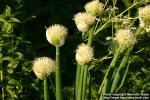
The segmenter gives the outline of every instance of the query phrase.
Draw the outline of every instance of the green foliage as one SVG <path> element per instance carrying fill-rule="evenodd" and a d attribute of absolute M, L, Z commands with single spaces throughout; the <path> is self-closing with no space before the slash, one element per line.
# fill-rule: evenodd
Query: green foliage
<path fill-rule="evenodd" d="M 29 92 L 36 89 L 31 88 L 25 88 L 27 87 L 31 87 L 31 85 L 35 85 L 36 83 L 35 82 L 31 83 L 23 83 L 31 79 L 29 77 L 31 73 L 31 69 L 28 67 L 31 63 L 31 61 L 26 59 L 25 58 L 20 48 L 21 45 L 27 45 L 28 41 L 26 41 L 21 37 L 16 34 L 15 30 L 14 30 L 17 24 L 22 23 L 16 18 L 12 12 L 12 9 L 8 6 L 7 5 L 4 11 L 0 16 L 0 70 L 0 76 L 1 78 L 0 87 L 4 90 L 0 92 L 0 99 L 15 99 L 24 98 L 28 98 L 28 94 L 24 94 L 28 89 L 32 90 Z"/>

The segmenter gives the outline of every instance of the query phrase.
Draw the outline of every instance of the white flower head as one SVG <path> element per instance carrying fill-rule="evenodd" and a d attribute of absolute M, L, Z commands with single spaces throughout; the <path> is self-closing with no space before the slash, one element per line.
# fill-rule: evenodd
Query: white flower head
<path fill-rule="evenodd" d="M 150 32 L 150 5 L 148 5 L 139 9 L 139 17 L 140 23 L 140 27 L 142 27 L 148 32 Z"/>
<path fill-rule="evenodd" d="M 114 39 L 118 44 L 121 49 L 121 51 L 122 51 L 128 48 L 136 43 L 136 38 L 134 34 L 133 34 L 131 30 L 127 29 L 121 29 L 116 32 L 116 37 L 115 35 Z"/>
<path fill-rule="evenodd" d="M 90 62 L 94 57 L 94 53 L 93 48 L 88 46 L 88 45 L 81 43 L 83 44 L 80 44 L 76 50 L 76 60 L 78 64 L 83 65 L 84 65 Z"/>
<path fill-rule="evenodd" d="M 95 22 L 96 17 L 95 19 L 95 17 L 85 12 L 80 12 L 74 15 L 74 20 L 78 29 L 82 32 L 85 32 L 89 30 L 90 26 L 94 24 Z"/>
<path fill-rule="evenodd" d="M 56 24 L 53 25 L 48 28 L 47 27 L 46 33 L 46 37 L 49 43 L 57 47 L 60 47 L 64 45 L 66 37 L 67 37 L 68 33 L 68 32 L 67 28 L 62 25 Z"/>
<path fill-rule="evenodd" d="M 93 25 L 91 24 L 95 23 L 95 17 L 85 12 L 80 12 L 74 15 L 74 19 L 76 24 L 84 22 L 85 23 L 89 25 Z"/>
<path fill-rule="evenodd" d="M 33 62 L 32 68 L 35 74 L 38 78 L 39 79 L 43 80 L 47 78 L 50 74 L 56 70 L 56 62 L 51 59 L 48 57 L 38 57 L 40 58 L 36 58 Z"/>
<path fill-rule="evenodd" d="M 98 16 L 102 14 L 103 10 L 103 6 L 104 6 L 102 2 L 101 4 L 99 0 L 94 0 L 92 1 L 91 1 L 85 4 L 84 9 L 85 7 L 86 12 L 94 16 Z"/>

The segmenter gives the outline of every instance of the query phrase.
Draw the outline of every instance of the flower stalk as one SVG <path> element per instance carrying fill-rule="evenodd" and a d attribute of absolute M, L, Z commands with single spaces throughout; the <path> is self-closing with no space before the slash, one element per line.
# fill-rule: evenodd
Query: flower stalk
<path fill-rule="evenodd" d="M 56 47 L 56 67 L 57 65 L 56 74 L 56 100 L 61 100 L 63 99 L 62 94 L 61 79 L 61 73 L 60 58 L 60 47 L 64 45 L 66 38 L 68 34 L 68 29 L 62 25 L 58 24 L 55 24 L 51 26 L 46 30 L 46 37 L 49 43 Z"/>
<path fill-rule="evenodd" d="M 134 46 L 133 46 L 129 48 L 125 54 L 119 67 L 116 74 L 111 87 L 111 91 L 109 92 L 113 93 L 115 90 L 117 86 L 120 79 L 122 70 L 126 67 L 126 64 L 130 55 L 130 54 L 132 51 Z"/>
<path fill-rule="evenodd" d="M 48 83 L 47 79 L 45 79 L 44 82 L 44 100 L 50 100 L 49 96 Z"/>
<path fill-rule="evenodd" d="M 123 76 L 120 86 L 117 88 L 115 92 L 118 92 L 122 87 L 124 83 L 128 73 L 130 63 L 128 63 L 125 73 Z"/>
<path fill-rule="evenodd" d="M 86 64 L 84 67 L 84 70 L 83 81 L 83 85 L 82 89 L 83 87 L 82 96 L 82 100 L 85 100 L 86 88 L 87 83 L 87 79 L 88 67 Z"/>
<path fill-rule="evenodd" d="M 79 82 L 81 71 L 81 67 L 78 63 L 77 65 L 76 78 L 76 84 L 75 89 L 76 87 L 75 92 L 75 97 L 77 97 L 78 90 L 79 86 Z"/>
<path fill-rule="evenodd" d="M 78 66 L 81 67 L 81 71 L 79 79 L 79 83 L 78 86 L 79 84 L 77 91 L 78 92 L 77 95 L 77 99 L 75 100 L 82 100 L 82 96 L 83 84 L 83 80 L 84 70 L 84 66 Z"/>
<path fill-rule="evenodd" d="M 61 72 L 60 59 L 60 51 L 59 47 L 56 47 L 56 67 L 57 65 L 56 74 L 56 100 L 62 100 L 62 94 L 61 81 Z"/>
<path fill-rule="evenodd" d="M 99 91 L 98 90 L 99 95 L 101 95 L 103 87 L 108 84 L 109 78 L 108 80 L 108 76 L 109 76 L 113 75 L 110 73 L 114 70 L 115 66 L 120 54 L 120 49 L 119 47 L 116 51 L 111 63 L 110 62 L 109 68 L 108 68 L 106 73 L 100 86 Z M 106 90 L 103 90 L 104 93 Z"/>

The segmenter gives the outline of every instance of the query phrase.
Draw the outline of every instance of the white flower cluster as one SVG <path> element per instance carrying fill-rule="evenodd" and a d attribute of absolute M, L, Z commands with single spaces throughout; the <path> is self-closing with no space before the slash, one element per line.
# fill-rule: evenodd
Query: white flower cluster
<path fill-rule="evenodd" d="M 80 44 L 76 50 L 76 60 L 78 64 L 83 65 L 84 65 L 91 61 L 94 57 L 94 53 L 93 48 L 88 46 L 89 45 L 84 44 Z"/>
<path fill-rule="evenodd" d="M 85 12 L 80 13 L 82 12 L 80 12 L 74 15 L 74 20 L 79 31 L 83 32 L 87 32 L 88 31 L 90 26 L 94 24 L 95 20 L 95 17 Z"/>
<path fill-rule="evenodd" d="M 140 27 L 142 27 L 148 32 L 150 32 L 150 5 L 148 5 L 139 9 L 139 15 L 140 23 Z"/>
<path fill-rule="evenodd" d="M 86 3 L 84 7 L 87 13 L 88 13 L 94 16 L 98 16 L 102 14 L 103 10 L 103 6 L 104 6 L 102 2 L 101 4 L 99 0 L 93 0 L 93 1 Z"/>
<path fill-rule="evenodd" d="M 39 79 L 43 80 L 47 78 L 50 74 L 56 70 L 56 62 L 51 59 L 48 57 L 38 57 L 40 58 L 36 58 L 33 62 L 32 68 L 35 74 Z"/>
<path fill-rule="evenodd" d="M 64 45 L 66 37 L 67 37 L 68 33 L 67 28 L 62 25 L 56 24 L 53 25 L 48 28 L 47 27 L 46 33 L 46 37 L 49 43 L 57 47 L 60 47 Z"/>
<path fill-rule="evenodd" d="M 133 34 L 131 30 L 127 29 L 121 29 L 116 32 L 116 37 L 115 35 L 114 40 L 118 43 L 119 47 L 121 50 L 122 51 L 128 48 L 136 43 L 136 38 L 134 34 Z"/>

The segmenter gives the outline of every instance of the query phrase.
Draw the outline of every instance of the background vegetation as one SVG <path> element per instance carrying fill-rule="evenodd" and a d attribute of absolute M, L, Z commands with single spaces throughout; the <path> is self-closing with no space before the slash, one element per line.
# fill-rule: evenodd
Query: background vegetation
<path fill-rule="evenodd" d="M 48 26 L 59 23 L 65 25 L 69 30 L 69 35 L 65 44 L 61 49 L 62 79 L 63 92 L 65 100 L 73 100 L 74 96 L 75 75 L 76 71 L 75 50 L 78 44 L 82 42 L 81 35 L 77 29 L 73 20 L 73 16 L 78 12 L 83 10 L 84 4 L 90 0 L 0 0 L 0 63 L 1 75 L 0 90 L 0 100 L 2 96 L 2 91 L 6 92 L 5 93 L 5 99 L 8 100 L 18 99 L 21 100 L 36 100 L 43 99 L 43 83 L 37 79 L 32 70 L 32 60 L 37 57 L 44 56 L 49 56 L 54 59 L 55 55 L 55 48 L 46 41 L 45 31 Z M 129 60 L 130 64 L 129 71 L 126 82 L 120 92 L 124 93 L 129 92 L 150 92 L 150 44 L 149 46 L 150 38 L 150 33 L 145 33 L 138 36 L 139 41 L 136 45 Z M 110 64 L 112 54 L 108 52 L 112 51 L 113 47 L 110 47 L 110 41 L 106 41 L 105 37 L 111 36 L 111 27 L 108 27 L 99 34 L 95 36 L 94 40 L 95 58 L 98 59 L 103 57 L 107 55 L 111 58 L 105 59 L 101 61 L 93 62 L 94 67 L 90 71 L 92 92 L 92 96 L 93 100 L 96 98 L 98 89 L 108 65 Z M 133 1 L 131 0 L 118 0 L 116 6 L 119 8 L 118 13 L 130 6 Z M 49 79 L 52 100 L 54 100 L 55 96 L 54 87 L 53 88 L 55 78 L 52 74 Z M 130 10 L 131 15 L 135 16 L 137 14 L 136 7 Z M 108 5 L 112 5 L 111 0 L 108 3 Z M 145 5 L 138 5 L 137 7 Z M 105 3 L 105 0 L 101 1 Z M 138 24 L 138 20 L 135 22 Z"/>

